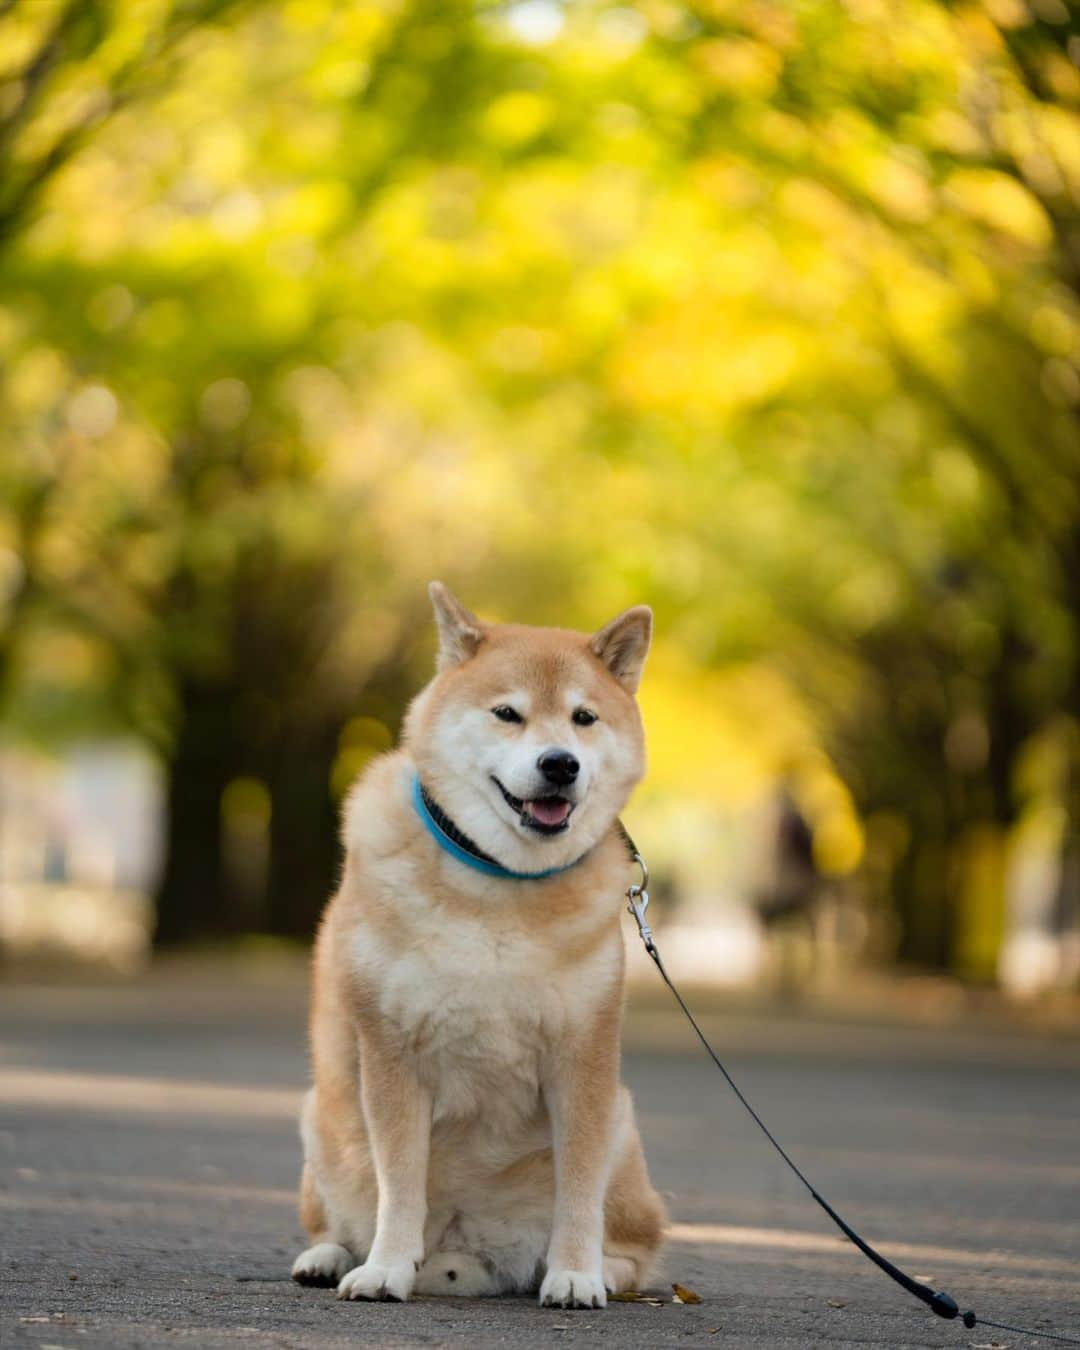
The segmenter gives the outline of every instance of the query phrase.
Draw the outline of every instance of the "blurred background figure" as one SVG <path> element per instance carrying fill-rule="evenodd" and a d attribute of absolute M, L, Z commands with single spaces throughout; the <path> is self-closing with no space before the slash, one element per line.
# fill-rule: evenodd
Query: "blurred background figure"
<path fill-rule="evenodd" d="M 815 0 L 465 3 L 461 0 L 159 0 L 17 0 L 0 7 L 0 931 L 9 964 L 60 949 L 127 970 L 168 949 L 307 940 L 338 869 L 337 812 L 354 774 L 393 743 L 407 698 L 428 677 L 432 646 L 424 583 L 440 575 L 484 615 L 589 628 L 622 605 L 649 600 L 659 624 L 644 693 L 653 767 L 629 821 L 657 868 L 677 956 L 700 982 L 754 987 L 768 975 L 762 928 L 792 949 L 783 982 L 850 987 L 853 975 L 929 974 L 956 989 L 991 987 L 1074 1010 L 1080 964 L 1080 77 L 1075 23 L 1062 0 Z"/>
<path fill-rule="evenodd" d="M 136 974 L 146 965 L 153 926 L 152 897 L 161 866 L 162 797 L 158 765 L 138 744 L 86 742 L 60 755 L 10 748 L 0 751 L 0 940 L 8 957 L 97 963 L 120 974 Z"/>
<path fill-rule="evenodd" d="M 782 990 L 789 993 L 812 973 L 815 943 L 815 924 L 821 892 L 821 881 L 814 858 L 812 829 L 796 803 L 789 782 L 782 781 L 775 795 L 770 824 L 770 841 L 763 851 L 763 874 L 753 898 L 755 909 L 772 944 L 776 978 Z"/>

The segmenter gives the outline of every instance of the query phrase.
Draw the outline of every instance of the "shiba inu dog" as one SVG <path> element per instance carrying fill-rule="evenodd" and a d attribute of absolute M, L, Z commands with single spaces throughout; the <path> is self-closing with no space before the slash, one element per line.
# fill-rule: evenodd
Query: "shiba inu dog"
<path fill-rule="evenodd" d="M 643 733 L 635 696 L 651 636 L 651 611 L 633 607 L 591 636 L 565 630 L 483 623 L 437 582 L 430 587 L 440 638 L 437 675 L 409 706 L 401 748 L 372 763 L 352 789 L 344 814 L 345 870 L 322 922 L 315 950 L 311 1024 L 314 1082 L 304 1106 L 301 1217 L 312 1245 L 297 1258 L 291 1274 L 299 1283 L 336 1285 L 340 1298 L 406 1300 L 414 1292 L 476 1296 L 537 1291 L 542 1304 L 603 1308 L 607 1294 L 643 1285 L 664 1231 L 664 1206 L 649 1181 L 629 1093 L 619 1082 L 619 1040 L 624 973 L 620 915 L 627 856 L 617 817 L 644 770 Z"/>

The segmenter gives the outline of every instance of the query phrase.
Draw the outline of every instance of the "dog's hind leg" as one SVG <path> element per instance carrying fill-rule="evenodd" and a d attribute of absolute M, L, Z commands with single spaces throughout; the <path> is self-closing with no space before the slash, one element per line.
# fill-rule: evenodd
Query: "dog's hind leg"
<path fill-rule="evenodd" d="M 640 1139 L 633 1118 L 629 1095 L 622 1089 L 620 1093 L 622 1124 L 619 1153 L 609 1183 L 605 1199 L 605 1231 L 603 1243 L 603 1265 L 605 1286 L 609 1293 L 645 1288 L 664 1234 L 666 1215 L 664 1204 L 650 1182 Z"/>
<path fill-rule="evenodd" d="M 300 1283 L 332 1287 L 363 1261 L 372 1241 L 377 1191 L 359 1098 L 357 1047 L 347 1008 L 343 1004 L 328 963 L 328 929 L 324 926 L 317 944 L 317 964 L 323 967 L 313 1008 L 313 1045 L 317 1083 L 305 1096 L 301 1114 L 300 1130 L 305 1160 L 300 1189 L 300 1217 L 310 1245 L 295 1259 L 291 1276 Z"/>
<path fill-rule="evenodd" d="M 292 1278 L 300 1284 L 323 1287 L 335 1287 L 343 1276 L 357 1264 L 351 1252 L 341 1243 L 331 1239 L 334 1235 L 327 1218 L 325 1207 L 310 1163 L 305 1163 L 302 1176 L 300 1194 L 300 1214 L 302 1223 L 313 1243 L 296 1258 L 291 1271 Z"/>
<path fill-rule="evenodd" d="M 356 1245 L 371 1223 L 364 1224 L 365 1211 L 373 1211 L 373 1204 L 359 1206 L 361 1221 L 349 1224 L 340 1204 L 330 1203 L 335 1197 L 333 1186 L 334 1173 L 327 1177 L 322 1163 L 314 1091 L 309 1091 L 303 1106 L 301 1128 L 305 1157 L 300 1187 L 299 1208 L 301 1222 L 308 1236 L 310 1245 L 297 1257 L 292 1267 L 292 1278 L 300 1284 L 335 1288 L 342 1278 L 359 1263 L 355 1253 L 366 1250 L 366 1244 Z M 338 1186 L 342 1194 L 338 1199 L 349 1196 L 349 1188 Z"/>

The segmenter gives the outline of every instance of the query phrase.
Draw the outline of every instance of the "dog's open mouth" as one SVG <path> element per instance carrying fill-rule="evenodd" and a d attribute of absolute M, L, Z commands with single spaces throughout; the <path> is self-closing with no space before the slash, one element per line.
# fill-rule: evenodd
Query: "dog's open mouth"
<path fill-rule="evenodd" d="M 575 804 L 560 795 L 552 795 L 526 800 L 515 796 L 508 791 L 498 779 L 492 776 L 492 780 L 499 789 L 508 805 L 515 811 L 525 826 L 542 834 L 555 834 L 567 830 Z"/>

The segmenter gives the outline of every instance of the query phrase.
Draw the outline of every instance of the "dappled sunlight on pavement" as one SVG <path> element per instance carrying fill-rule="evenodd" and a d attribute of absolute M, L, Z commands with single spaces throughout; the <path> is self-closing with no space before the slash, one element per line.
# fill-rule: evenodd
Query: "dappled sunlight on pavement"
<path fill-rule="evenodd" d="M 164 1079 L 145 1079 L 114 1075 L 92 1075 L 8 1068 L 0 1076 L 0 1105 L 63 1107 L 111 1115 L 121 1113 L 205 1116 L 297 1120 L 302 1093 L 283 1090 L 243 1087 L 229 1087 L 218 1084 Z"/>

